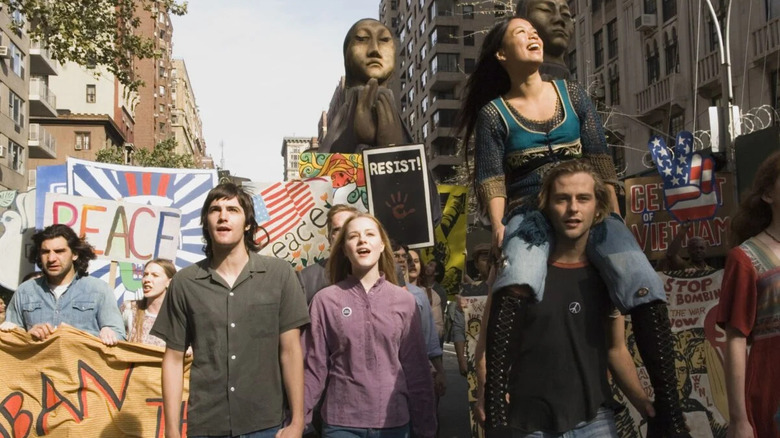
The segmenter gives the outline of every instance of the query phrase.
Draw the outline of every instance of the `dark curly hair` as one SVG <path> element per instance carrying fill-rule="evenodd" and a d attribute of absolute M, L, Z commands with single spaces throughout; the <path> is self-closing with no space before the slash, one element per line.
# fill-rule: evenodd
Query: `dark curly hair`
<path fill-rule="evenodd" d="M 203 249 L 207 257 L 211 258 L 213 254 L 212 241 L 209 232 L 207 219 L 209 208 L 214 201 L 225 199 L 230 199 L 237 198 L 240 206 L 242 207 L 245 217 L 245 225 L 249 225 L 248 229 L 244 231 L 244 240 L 247 250 L 255 252 L 259 251 L 260 247 L 254 240 L 254 235 L 258 227 L 255 217 L 254 205 L 250 194 L 234 183 L 227 182 L 219 184 L 209 192 L 201 210 L 201 217 L 202 233 L 205 244 Z"/>
<path fill-rule="evenodd" d="M 32 237 L 33 243 L 33 247 L 28 257 L 29 262 L 36 264 L 41 269 L 43 269 L 41 258 L 41 246 L 44 241 L 61 237 L 65 239 L 70 249 L 77 258 L 72 262 L 76 272 L 79 276 L 85 276 L 89 275 L 87 271 L 90 259 L 92 260 L 96 258 L 93 248 L 83 237 L 79 237 L 74 230 L 67 226 L 62 224 L 55 224 L 47 227 L 35 233 Z"/>

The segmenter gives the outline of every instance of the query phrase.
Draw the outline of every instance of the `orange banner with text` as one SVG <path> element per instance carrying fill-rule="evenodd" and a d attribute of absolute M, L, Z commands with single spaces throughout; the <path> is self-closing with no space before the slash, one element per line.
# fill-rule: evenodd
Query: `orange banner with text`
<path fill-rule="evenodd" d="M 29 334 L 21 330 L 0 334 L 0 360 L 3 377 L 0 382 L 0 436 L 19 438 L 46 436 L 112 437 L 164 437 L 161 385 L 161 368 L 163 349 L 151 346 L 122 342 L 113 347 L 105 346 L 98 338 L 68 326 L 60 326 L 49 339 L 41 342 L 33 341 Z M 186 358 L 181 430 L 186 437 L 186 401 L 188 397 L 190 359 Z"/>

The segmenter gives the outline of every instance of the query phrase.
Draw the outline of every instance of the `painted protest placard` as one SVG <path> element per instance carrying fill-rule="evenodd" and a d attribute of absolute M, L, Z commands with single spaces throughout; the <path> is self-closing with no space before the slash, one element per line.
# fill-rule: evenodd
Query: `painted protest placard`
<path fill-rule="evenodd" d="M 430 185 L 425 157 L 424 144 L 383 148 L 368 149 L 363 152 L 366 175 L 369 205 L 369 211 L 380 220 L 390 237 L 406 244 L 411 248 L 419 248 L 433 245 L 434 241 L 433 225 L 431 220 Z"/>
<path fill-rule="evenodd" d="M 4 256 L 3 263 L 0 263 L 0 286 L 12 291 L 16 289 L 21 279 L 28 273 L 33 272 L 35 266 L 27 261 L 27 257 L 32 236 L 35 226 L 35 202 L 36 190 L 32 189 L 28 192 L 19 192 L 15 190 L 0 191 L 0 238 L 0 248 Z"/>
<path fill-rule="evenodd" d="M 165 430 L 160 373 L 164 350 L 158 347 L 120 342 L 115 346 L 106 346 L 96 337 L 66 325 L 60 325 L 46 342 L 33 342 L 29 334 L 23 330 L 0 333 L 0 361 L 3 365 L 3 378 L 0 383 L 0 436 L 20 438 L 49 436 L 54 437 L 163 437 Z M 187 406 L 191 357 L 185 357 L 181 431 L 183 437 L 187 435 Z M 35 366 L 30 366 L 30 357 L 35 357 Z"/>
<path fill-rule="evenodd" d="M 466 351 L 468 374 L 467 373 L 468 391 L 468 401 L 470 406 L 475 406 L 477 399 L 477 381 L 475 356 L 476 346 L 481 328 L 481 323 L 487 300 L 487 296 L 480 296 L 476 297 L 463 297 L 460 301 L 464 315 L 466 338 Z M 471 429 L 471 438 L 481 438 L 485 436 L 484 430 L 480 425 L 474 414 L 474 409 L 469 410 Z"/>
<path fill-rule="evenodd" d="M 333 189 L 333 205 L 340 204 L 350 205 L 361 211 L 368 211 L 368 198 L 365 175 L 363 165 L 363 158 L 361 154 L 322 153 L 304 152 L 299 156 L 299 172 L 301 179 L 318 178 L 330 178 Z"/>
<path fill-rule="evenodd" d="M 55 224 L 63 224 L 73 228 L 79 236 L 83 236 L 93 246 L 96 256 L 105 260 L 141 263 L 157 258 L 175 259 L 179 244 L 179 231 L 181 220 L 181 214 L 178 209 L 123 202 L 52 193 L 47 193 L 45 197 L 44 226 Z"/>
<path fill-rule="evenodd" d="M 424 249 L 422 253 L 423 260 L 427 263 L 434 259 L 443 266 L 443 278 L 439 281 L 450 295 L 458 293 L 462 281 L 466 255 L 467 199 L 468 188 L 464 186 L 448 185 L 437 186 L 444 207 L 441 221 L 435 230 L 435 243 L 433 247 Z"/>
<path fill-rule="evenodd" d="M 325 178 L 312 178 L 302 181 L 295 181 L 268 183 L 251 182 L 242 184 L 252 194 L 258 227 L 255 233 L 255 241 L 262 247 L 259 253 L 287 260 L 297 271 L 328 257 L 329 245 L 327 238 L 327 214 L 332 204 L 333 191 L 330 181 Z"/>
<path fill-rule="evenodd" d="M 728 407 L 726 395 L 723 357 L 725 342 L 725 332 L 715 324 L 717 308 L 723 271 L 719 270 L 708 275 L 680 272 L 675 273 L 676 277 L 659 273 L 667 295 L 669 316 L 675 341 L 674 356 L 678 390 L 684 415 L 692 437 L 725 438 L 728 421 Z M 623 400 L 629 408 L 628 412 L 624 411 L 617 420 L 621 437 L 642 437 L 646 432 L 646 427 L 637 411 Z M 637 368 L 641 383 L 647 394 L 652 397 L 652 389 L 647 372 L 637 351 L 631 324 L 627 322 L 627 343 Z"/>
<path fill-rule="evenodd" d="M 656 260 L 664 258 L 667 250 L 682 223 L 674 219 L 668 211 L 665 199 L 663 181 L 659 175 L 645 177 L 625 179 L 626 195 L 626 209 L 625 222 L 649 259 Z M 734 197 L 734 175 L 729 173 L 716 173 L 714 180 L 719 196 L 717 208 L 711 218 L 702 220 L 694 221 L 682 245 L 687 246 L 687 239 L 694 236 L 704 237 L 709 246 L 707 257 L 725 256 L 728 251 L 728 231 L 731 217 L 736 210 L 736 201 Z"/>

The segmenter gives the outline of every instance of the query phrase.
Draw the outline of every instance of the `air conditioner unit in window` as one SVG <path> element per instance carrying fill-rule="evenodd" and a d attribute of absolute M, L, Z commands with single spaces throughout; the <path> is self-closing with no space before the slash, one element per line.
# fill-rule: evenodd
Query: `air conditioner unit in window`
<path fill-rule="evenodd" d="M 655 14 L 642 14 L 635 19 L 635 29 L 638 31 L 647 31 L 653 29 L 657 26 L 657 18 Z"/>
<path fill-rule="evenodd" d="M 83 147 L 81 143 L 76 143 L 74 147 L 75 150 L 82 150 Z"/>
<path fill-rule="evenodd" d="M 0 46 L 0 56 L 1 58 L 5 58 L 9 56 L 9 50 L 8 46 Z"/>

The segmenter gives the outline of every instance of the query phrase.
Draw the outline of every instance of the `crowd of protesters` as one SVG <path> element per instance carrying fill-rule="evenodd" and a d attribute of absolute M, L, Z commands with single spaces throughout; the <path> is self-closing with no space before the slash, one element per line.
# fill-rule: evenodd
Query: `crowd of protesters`
<path fill-rule="evenodd" d="M 442 357 L 446 318 L 462 375 L 468 372 L 465 356 L 465 321 L 457 298 L 448 308 L 446 294 L 435 278 L 441 267 L 434 262 L 423 265 L 419 251 L 389 238 L 382 223 L 373 216 L 340 204 L 330 208 L 327 225 L 331 256 L 297 273 L 283 260 L 257 254 L 255 210 L 251 196 L 234 183 L 222 183 L 208 193 L 200 215 L 206 258 L 177 272 L 172 262 L 156 258 L 145 265 L 142 283 L 143 299 L 117 306 L 111 287 L 86 272 L 95 252 L 66 225 L 52 225 L 35 234 L 30 258 L 43 274 L 20 284 L 7 306 L 0 306 L 0 331 L 26 330 L 34 342 L 48 339 L 63 323 L 96 336 L 108 347 L 125 340 L 164 348 L 161 376 L 166 438 L 179 438 L 185 355 L 193 356 L 186 427 L 190 437 L 410 437 L 437 437 L 437 406 L 447 387 Z M 573 81 L 542 79 L 544 44 L 532 22 L 515 16 L 499 22 L 488 34 L 466 89 L 460 120 L 465 139 L 475 135 L 475 186 L 480 204 L 492 224 L 493 242 L 473 248 L 478 281 L 465 281 L 462 297 L 488 296 L 475 358 L 478 396 L 472 407 L 491 437 L 617 436 L 607 371 L 648 424 L 648 437 L 690 437 L 677 394 L 672 337 L 662 284 L 625 225 L 617 216 L 616 177 L 598 116 L 584 89 Z M 717 320 L 727 335 L 725 361 L 730 437 L 778 437 L 774 416 L 780 406 L 780 380 L 777 373 L 780 303 L 780 152 L 763 162 L 732 226 L 736 245 L 726 263 Z M 385 89 L 380 86 L 394 66 L 381 56 L 394 56 L 395 48 L 389 29 L 375 20 L 361 20 L 346 34 L 345 61 L 366 62 L 361 68 L 348 64 L 349 102 L 327 143 L 336 152 L 345 141 L 350 147 L 403 142 L 405 134 Z M 654 401 L 642 389 L 625 340 L 623 314 L 631 314 L 636 344 L 653 385 Z M 689 239 L 690 266 L 679 259 L 683 233 L 674 239 L 668 261 L 683 269 L 710 268 L 703 261 L 704 246 L 700 239 Z M 536 2 L 554 8 L 563 19 L 565 2 Z M 349 76 L 350 68 L 364 71 L 366 78 Z M 371 121 L 370 111 L 387 111 Z"/>

